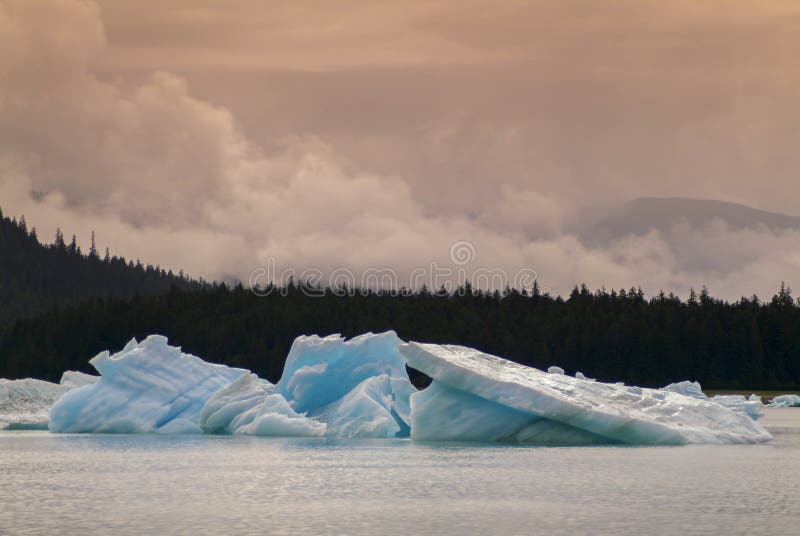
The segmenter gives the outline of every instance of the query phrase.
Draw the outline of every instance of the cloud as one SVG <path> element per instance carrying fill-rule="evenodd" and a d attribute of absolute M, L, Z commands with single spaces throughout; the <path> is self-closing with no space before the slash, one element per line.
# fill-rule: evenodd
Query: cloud
<path fill-rule="evenodd" d="M 673 228 L 667 233 L 620 237 L 602 247 L 586 245 L 568 230 L 582 212 L 582 204 L 621 175 L 620 189 L 630 185 L 631 170 L 654 170 L 600 122 L 590 103 L 581 103 L 578 112 L 588 112 L 585 135 L 610 134 L 594 146 L 564 145 L 572 131 L 559 129 L 558 118 L 571 115 L 538 111 L 524 122 L 510 121 L 507 112 L 497 107 L 492 119 L 458 109 L 408 125 L 400 115 L 416 113 L 403 96 L 362 106 L 398 108 L 382 119 L 405 126 L 390 134 L 379 124 L 371 137 L 368 115 L 356 105 L 328 111 L 334 121 L 366 122 L 363 129 L 349 133 L 329 123 L 288 130 L 286 110 L 274 113 L 281 128 L 269 131 L 270 116 L 260 118 L 269 136 L 260 136 L 244 125 L 247 114 L 200 97 L 190 77 L 166 69 L 109 75 L 108 59 L 120 53 L 103 21 L 104 12 L 93 3 L 73 0 L 34 2 L 2 0 L 0 8 L 0 201 L 6 213 L 24 214 L 42 237 L 52 236 L 58 226 L 86 242 L 92 230 L 117 253 L 209 278 L 248 278 L 251 272 L 273 258 L 280 267 L 316 268 L 326 275 L 343 266 L 358 274 L 373 268 L 392 268 L 404 284 L 419 267 L 430 271 L 432 262 L 450 270 L 502 269 L 512 278 L 523 270 L 536 270 L 542 286 L 565 293 L 576 283 L 610 287 L 641 285 L 651 294 L 664 289 L 687 293 L 689 286 L 709 285 L 714 293 L 729 297 L 771 291 L 800 268 L 796 232 L 736 231 L 720 227 L 697 229 Z M 511 54 L 515 48 L 500 41 L 482 44 L 425 24 L 425 31 L 447 41 L 438 60 L 463 66 L 472 48 L 503 48 L 480 56 L 482 62 Z M 164 12 L 126 11 L 132 17 L 151 17 L 164 40 L 174 24 L 207 26 L 218 19 L 212 5 L 199 8 L 176 5 Z M 350 34 L 355 51 L 387 15 L 370 10 L 360 18 L 327 29 L 332 38 Z M 420 38 L 378 50 L 369 62 L 404 67 L 410 52 L 394 62 L 379 55 L 400 47 L 421 55 L 430 39 Z M 475 256 L 467 266 L 452 262 L 451 247 L 457 240 L 471 243 Z M 686 136 L 697 143 L 725 133 L 701 121 Z M 319 104 L 322 93 L 301 91 L 296 100 L 284 93 L 279 102 Z M 740 134 L 757 161 L 763 135 L 753 132 Z M 575 182 L 573 175 L 597 172 L 609 183 Z M 424 10 L 402 22 L 413 29 L 431 14 Z M 556 90 L 533 86 L 532 103 Z M 310 40 L 300 31 L 275 46 Z M 249 25 L 230 15 L 225 31 Z M 420 167 L 387 165 L 419 157 Z M 497 97 L 486 87 L 483 99 L 495 107 Z M 440 63 L 413 60 L 414 69 Z M 129 27 L 123 37 L 135 40 L 137 32 Z M 193 43 L 191 33 L 173 38 Z M 469 16 L 458 28 L 476 22 Z M 301 47 L 302 58 L 312 53 Z M 725 128 L 739 124 L 735 117 Z"/>

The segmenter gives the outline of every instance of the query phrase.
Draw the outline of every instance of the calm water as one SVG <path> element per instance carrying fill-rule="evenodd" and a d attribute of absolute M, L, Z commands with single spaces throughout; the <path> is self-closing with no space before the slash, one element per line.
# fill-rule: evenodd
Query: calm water
<path fill-rule="evenodd" d="M 442 534 L 800 534 L 800 409 L 771 410 L 764 422 L 776 437 L 773 444 L 741 447 L 581 448 L 539 448 L 462 444 L 423 444 L 406 441 L 335 441 L 228 437 L 148 436 L 61 436 L 40 432 L 0 432 L 0 534 L 213 534 Z"/>

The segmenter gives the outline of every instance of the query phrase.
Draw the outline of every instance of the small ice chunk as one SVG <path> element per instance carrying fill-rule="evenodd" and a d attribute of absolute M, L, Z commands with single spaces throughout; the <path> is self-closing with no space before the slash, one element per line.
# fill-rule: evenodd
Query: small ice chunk
<path fill-rule="evenodd" d="M 550 374 L 555 374 L 564 375 L 565 373 L 564 369 L 560 367 L 556 366 L 550 366 L 546 371 Z"/>
<path fill-rule="evenodd" d="M 707 396 L 703 392 L 700 383 L 684 380 L 684 381 L 673 383 L 661 388 L 661 390 L 673 392 L 701 400 L 706 400 Z"/>
<path fill-rule="evenodd" d="M 800 407 L 800 395 L 790 394 L 785 395 L 781 395 L 774 397 L 770 403 L 766 407 L 776 408 L 787 407 Z"/>

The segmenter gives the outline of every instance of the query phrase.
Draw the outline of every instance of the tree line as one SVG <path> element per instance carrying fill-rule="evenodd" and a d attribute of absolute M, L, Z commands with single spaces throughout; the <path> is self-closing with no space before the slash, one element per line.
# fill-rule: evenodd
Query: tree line
<path fill-rule="evenodd" d="M 0 324 L 7 323 L 19 318 L 30 317 L 43 312 L 79 302 L 87 298 L 131 298 L 136 295 L 149 296 L 164 293 L 172 286 L 199 289 L 206 283 L 188 278 L 182 273 L 175 274 L 168 270 L 110 254 L 108 249 L 101 255 L 96 246 L 93 232 L 89 252 L 83 253 L 74 235 L 68 243 L 59 228 L 52 243 L 47 245 L 41 243 L 35 227 L 28 229 L 24 216 L 19 219 L 4 217 L 0 209 Z"/>
<path fill-rule="evenodd" d="M 97 297 L 63 309 L 53 309 L 33 318 L 19 319 L 0 329 L 0 378 L 35 377 L 55 381 L 69 368 L 93 373 L 87 361 L 102 349 L 119 350 L 129 338 L 158 333 L 168 336 L 172 344 L 210 361 L 246 368 L 271 381 L 279 379 L 290 345 L 297 335 L 339 333 L 348 336 L 394 329 L 402 339 L 427 342 L 461 344 L 542 369 L 555 364 L 572 373 L 578 371 L 600 380 L 656 387 L 683 379 L 698 380 L 707 389 L 800 389 L 800 304 L 785 285 L 769 300 L 763 302 L 754 296 L 731 303 L 713 298 L 706 289 L 685 299 L 663 293 L 648 300 L 640 289 L 591 291 L 585 286 L 577 287 L 566 297 L 541 294 L 536 286 L 532 291 L 508 289 L 504 292 L 485 292 L 465 286 L 452 293 L 424 289 L 414 292 L 371 291 L 342 293 L 327 288 L 307 292 L 302 283 L 294 283 L 262 297 L 241 286 L 206 285 L 201 288 L 181 288 L 174 284 L 165 294 L 119 298 Z"/>

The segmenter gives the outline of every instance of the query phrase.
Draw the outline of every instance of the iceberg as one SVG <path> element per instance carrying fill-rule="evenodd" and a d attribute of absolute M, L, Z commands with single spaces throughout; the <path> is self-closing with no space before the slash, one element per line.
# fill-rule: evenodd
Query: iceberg
<path fill-rule="evenodd" d="M 59 385 L 33 380 L 14 384 L 15 421 L 45 426 L 49 407 L 49 429 L 54 432 L 191 433 L 344 438 L 410 437 L 415 440 L 516 442 L 541 445 L 588 445 L 607 444 L 656 445 L 761 443 L 772 438 L 754 419 L 759 416 L 760 399 L 729 395 L 707 398 L 697 382 L 679 382 L 658 390 L 595 381 L 578 372 L 574 378 L 555 365 L 545 372 L 462 346 L 404 343 L 392 331 L 378 334 L 369 333 L 347 340 L 339 335 L 298 337 L 291 347 L 280 382 L 273 384 L 248 371 L 209 363 L 169 345 L 165 337 L 152 335 L 140 343 L 133 339 L 119 353 L 102 352 L 90 361 L 101 375 L 96 377 L 66 372 Z M 433 378 L 430 387 L 418 392 L 407 379 L 407 364 Z M 10 415 L 9 381 L 0 382 L 0 411 Z M 36 400 L 21 418 L 20 400 Z"/>
<path fill-rule="evenodd" d="M 789 394 L 787 395 L 781 395 L 774 397 L 770 403 L 766 407 L 774 408 L 789 407 L 800 407 L 800 395 Z"/>
<path fill-rule="evenodd" d="M 381 334 L 367 333 L 348 340 L 337 334 L 324 337 L 315 336 L 297 336 L 288 354 L 281 379 L 276 386 L 276 391 L 284 396 L 296 411 L 303 412 L 329 404 L 345 396 L 364 380 L 384 374 L 391 378 L 407 378 L 404 359 L 398 349 L 402 342 L 392 330 Z"/>
<path fill-rule="evenodd" d="M 326 337 L 302 336 L 297 338 L 291 347 L 280 382 L 275 386 L 251 374 L 242 377 L 211 396 L 200 411 L 200 426 L 204 432 L 255 435 L 323 436 L 339 438 L 409 436 L 410 395 L 416 391 L 408 379 L 405 369 L 405 362 L 398 350 L 401 341 L 393 331 L 379 334 L 368 333 L 347 341 L 337 334 Z"/>
<path fill-rule="evenodd" d="M 411 439 L 440 440 L 522 441 L 543 444 L 573 444 L 616 443 L 640 445 L 678 445 L 696 443 L 728 444 L 765 442 L 771 439 L 770 434 L 745 414 L 731 410 L 715 402 L 668 391 L 588 381 L 560 374 L 550 374 L 463 346 L 410 343 L 400 345 L 400 351 L 410 366 L 433 378 L 432 386 L 411 396 Z"/>
<path fill-rule="evenodd" d="M 325 337 L 303 336 L 296 339 L 289 353 L 281 380 L 276 386 L 247 371 L 209 363 L 169 345 L 165 336 L 152 335 L 139 344 L 134 338 L 117 354 L 102 353 L 89 361 L 102 375 L 95 384 L 76 389 L 58 400 L 50 411 L 49 429 L 54 432 L 119 433 L 200 433 L 272 436 L 387 437 L 409 436 L 410 395 L 416 391 L 408 379 L 403 358 L 397 350 L 401 342 L 393 331 L 379 334 L 367 334 L 348 340 L 336 335 Z M 78 385 L 86 382 L 82 377 L 70 376 L 65 380 Z"/>
<path fill-rule="evenodd" d="M 65 393 L 69 391 L 97 381 L 98 377 L 75 371 L 65 371 L 59 384 L 29 378 L 18 380 L 12 380 L 0 379 L 0 429 L 48 429 L 49 412 L 57 400 Z"/>
<path fill-rule="evenodd" d="M 149 432 L 172 433 L 200 433 L 200 411 L 208 398 L 221 388 L 248 371 L 215 364 L 208 363 L 193 355 L 182 353 L 180 348 L 169 346 L 165 336 L 151 335 L 139 344 L 134 338 L 120 352 L 111 355 L 106 350 L 89 361 L 101 375 L 97 382 L 69 391 L 60 397 L 50 411 L 49 430 L 55 432 L 101 433 L 134 433 Z"/>

